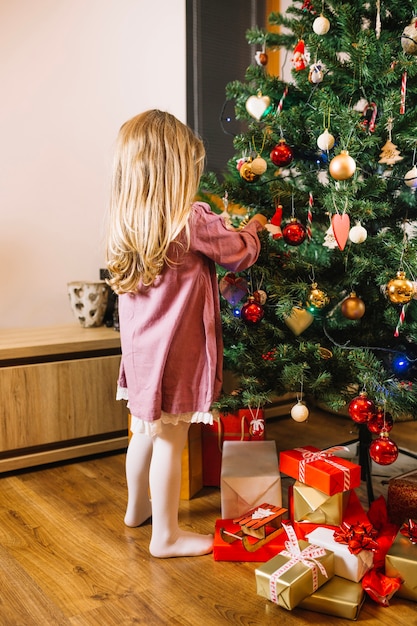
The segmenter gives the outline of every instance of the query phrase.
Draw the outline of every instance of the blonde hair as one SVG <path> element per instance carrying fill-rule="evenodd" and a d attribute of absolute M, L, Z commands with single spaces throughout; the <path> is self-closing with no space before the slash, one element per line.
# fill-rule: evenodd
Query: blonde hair
<path fill-rule="evenodd" d="M 205 152 L 203 144 L 190 128 L 168 113 L 157 110 L 150 110 L 139 115 L 126 122 L 119 131 L 114 160 L 107 240 L 107 266 L 110 273 L 109 283 L 116 293 L 136 292 L 140 283 L 149 287 L 161 272 L 165 263 L 169 263 L 168 250 L 171 244 L 185 228 L 187 243 L 189 239 L 188 220 L 204 167 Z"/>

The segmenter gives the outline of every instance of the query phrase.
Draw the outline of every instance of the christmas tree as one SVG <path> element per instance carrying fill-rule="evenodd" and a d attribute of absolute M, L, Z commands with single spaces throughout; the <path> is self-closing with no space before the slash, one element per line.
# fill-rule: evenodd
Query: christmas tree
<path fill-rule="evenodd" d="M 315 401 L 335 411 L 347 408 L 359 398 L 396 420 L 417 417 L 417 248 L 416 159 L 417 137 L 417 28 L 414 3 L 352 0 L 345 2 L 294 1 L 285 14 L 272 13 L 268 20 L 273 29 L 253 28 L 247 34 L 247 42 L 259 48 L 243 82 L 236 81 L 226 86 L 226 99 L 233 102 L 236 116 L 246 130 L 234 137 L 235 157 L 228 163 L 222 180 L 207 173 L 202 188 L 224 199 L 223 213 L 233 227 L 240 227 L 247 217 L 261 211 L 271 220 L 267 231 L 261 232 L 262 248 L 258 262 L 249 271 L 236 276 L 219 268 L 226 369 L 236 373 L 239 382 L 234 392 L 223 396 L 218 405 L 221 410 L 233 410 L 241 406 L 262 407 L 275 397 L 290 392 L 307 404 Z M 291 63 L 291 80 L 285 80 L 268 72 L 268 54 L 274 49 L 287 50 Z"/>

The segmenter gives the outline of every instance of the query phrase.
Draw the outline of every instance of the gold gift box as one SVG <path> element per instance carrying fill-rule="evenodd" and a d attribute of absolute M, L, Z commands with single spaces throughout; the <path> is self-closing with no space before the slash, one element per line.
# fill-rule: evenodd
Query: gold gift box
<path fill-rule="evenodd" d="M 351 620 L 357 620 L 365 598 L 365 592 L 360 582 L 355 582 L 336 576 L 334 576 L 314 593 L 306 598 L 299 604 L 299 608 L 301 608 L 320 613 L 322 613 Z"/>
<path fill-rule="evenodd" d="M 385 558 L 385 571 L 387 576 L 392 577 L 399 577 L 404 581 L 400 588 L 395 595 L 408 600 L 417 601 L 417 545 L 413 545 L 408 537 L 398 533 Z"/>
<path fill-rule="evenodd" d="M 294 608 L 303 600 L 308 596 L 313 593 L 313 579 L 312 570 L 301 562 L 297 562 L 292 567 L 282 574 L 276 582 L 276 586 L 277 604 L 285 609 L 290 610 Z M 265 563 L 258 567 L 255 571 L 257 590 L 257 594 L 271 601 L 270 580 L 272 575 L 289 561 L 290 559 L 280 553 Z M 334 576 L 334 562 L 333 553 L 326 550 L 326 554 L 316 559 L 321 562 L 327 572 L 327 578 L 317 567 L 318 586 L 321 586 Z M 301 551 L 312 545 L 307 542 L 301 540 L 297 542 Z"/>
<path fill-rule="evenodd" d="M 340 492 L 330 496 L 319 490 L 298 481 L 293 484 L 292 497 L 292 505 L 290 508 L 294 521 L 308 521 L 317 524 L 324 524 L 338 526 L 342 523 L 344 514 L 349 500 L 350 491 Z"/>

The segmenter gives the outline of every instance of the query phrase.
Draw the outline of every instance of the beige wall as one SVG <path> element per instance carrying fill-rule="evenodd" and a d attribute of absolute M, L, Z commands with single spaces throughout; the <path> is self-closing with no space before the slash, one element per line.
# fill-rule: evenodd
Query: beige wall
<path fill-rule="evenodd" d="M 144 0 L 0 0 L 0 328 L 63 324 L 73 322 L 66 289 L 67 282 L 75 280 L 98 280 L 99 268 L 104 266 L 103 225 L 108 199 L 109 175 L 113 143 L 119 127 L 127 119 L 142 110 L 155 107 L 168 110 L 184 121 L 186 113 L 185 40 L 185 0 L 163 0 L 155 3 Z"/>

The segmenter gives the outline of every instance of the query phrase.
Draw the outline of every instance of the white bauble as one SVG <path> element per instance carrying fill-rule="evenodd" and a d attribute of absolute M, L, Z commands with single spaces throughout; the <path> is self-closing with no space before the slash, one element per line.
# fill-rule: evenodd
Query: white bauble
<path fill-rule="evenodd" d="M 404 177 L 404 181 L 407 186 L 411 188 L 417 188 L 417 167 L 415 164 L 412 169 L 407 172 Z"/>
<path fill-rule="evenodd" d="M 330 28 L 330 23 L 328 19 L 322 15 L 321 15 L 315 19 L 313 23 L 313 31 L 318 35 L 323 35 L 327 34 Z"/>
<path fill-rule="evenodd" d="M 309 411 L 308 409 L 302 401 L 298 401 L 298 403 L 292 407 L 291 412 L 291 416 L 294 421 L 299 422 L 303 422 L 307 420 L 309 415 Z"/>
<path fill-rule="evenodd" d="M 328 129 L 324 129 L 326 130 L 317 138 L 317 144 L 320 149 L 324 151 L 326 151 L 332 149 L 334 145 L 335 141 L 335 139 L 332 134 L 328 132 Z"/>
<path fill-rule="evenodd" d="M 349 239 L 354 243 L 359 244 L 364 242 L 367 238 L 367 232 L 365 228 L 359 223 L 361 222 L 357 222 L 355 226 L 350 229 L 349 234 Z"/>

